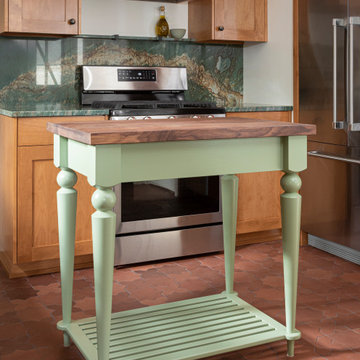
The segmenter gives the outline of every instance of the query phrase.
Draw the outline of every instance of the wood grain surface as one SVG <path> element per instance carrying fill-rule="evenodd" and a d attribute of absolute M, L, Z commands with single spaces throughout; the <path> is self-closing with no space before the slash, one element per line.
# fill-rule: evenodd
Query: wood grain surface
<path fill-rule="evenodd" d="M 17 122 L 12 118 L 0 115 L 0 191 L 1 195 L 0 208 L 0 251 L 4 257 L 8 258 L 10 262 L 16 262 L 16 248 L 17 244 L 16 240 L 17 234 L 17 226 L 16 222 L 17 216 L 17 210 L 16 206 L 17 196 L 16 190 L 17 182 Z"/>
<path fill-rule="evenodd" d="M 56 198 L 55 194 L 59 187 L 56 180 L 59 170 L 53 165 L 53 145 L 46 146 L 30 146 L 18 147 L 18 198 L 17 217 L 18 223 L 17 234 L 18 238 L 17 247 L 17 254 L 18 264 L 22 264 L 59 258 L 58 229 L 57 216 L 43 216 L 47 213 L 56 214 L 57 210 Z M 78 191 L 77 224 L 76 231 L 75 252 L 76 256 L 90 254 L 92 250 L 91 229 L 91 215 L 94 210 L 90 200 L 94 190 L 83 175 L 78 174 L 78 181 L 74 188 Z"/>
<path fill-rule="evenodd" d="M 261 119 L 269 121 L 276 121 L 287 122 L 291 123 L 292 117 L 292 112 L 290 111 L 263 111 L 261 112 L 255 111 L 253 112 L 241 112 L 227 113 L 226 116 L 229 117 L 243 118 L 250 119 Z"/>
<path fill-rule="evenodd" d="M 31 0 L 27 1 L 17 0 L 8 1 L 8 15 L 9 21 L 8 30 L 9 32 L 54 34 L 61 34 L 74 35 L 79 34 L 80 28 L 79 22 L 78 24 L 80 0 L 64 0 L 60 1 L 46 0 Z M 72 17 L 76 22 L 73 26 L 68 22 Z"/>
<path fill-rule="evenodd" d="M 18 118 L 18 146 L 47 145 L 53 145 L 53 135 L 46 130 L 47 124 L 50 121 L 54 123 L 62 123 L 83 121 L 87 122 L 100 121 L 106 121 L 106 116 L 68 116 L 64 117 L 40 117 L 22 118 Z"/>
<path fill-rule="evenodd" d="M 280 180 L 283 175 L 283 171 L 273 171 L 271 172 L 245 173 L 237 175 L 239 180 L 238 191 L 237 226 L 237 244 L 240 245 L 240 238 L 247 244 L 255 241 L 264 242 L 267 236 L 273 240 L 272 231 L 277 231 L 273 229 L 281 229 L 281 217 L 280 196 L 283 191 L 280 185 Z M 291 111 L 284 111 L 282 112 L 257 112 L 245 113 L 247 112 L 229 114 L 235 117 L 242 118 L 252 118 L 273 121 L 291 122 Z M 259 234 L 259 236 L 253 236 L 253 234 Z M 241 238 L 238 234 L 242 234 Z"/>
<path fill-rule="evenodd" d="M 226 117 L 228 118 L 198 119 L 185 118 L 172 120 L 166 119 L 136 120 L 128 121 L 104 121 L 84 123 L 48 123 L 47 128 L 49 131 L 67 138 L 91 145 L 135 143 L 178 141 L 210 140 L 215 139 L 248 138 L 256 138 L 286 136 L 315 135 L 316 131 L 316 126 L 307 124 L 296 124 L 257 119 L 242 119 L 234 117 Z"/>

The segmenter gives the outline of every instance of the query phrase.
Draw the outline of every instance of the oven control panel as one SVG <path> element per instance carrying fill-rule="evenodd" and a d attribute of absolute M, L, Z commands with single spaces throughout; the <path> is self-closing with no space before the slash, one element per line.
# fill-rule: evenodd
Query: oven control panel
<path fill-rule="evenodd" d="M 117 72 L 118 76 L 118 80 L 119 82 L 126 81 L 156 81 L 156 70 L 152 69 L 118 69 Z"/>

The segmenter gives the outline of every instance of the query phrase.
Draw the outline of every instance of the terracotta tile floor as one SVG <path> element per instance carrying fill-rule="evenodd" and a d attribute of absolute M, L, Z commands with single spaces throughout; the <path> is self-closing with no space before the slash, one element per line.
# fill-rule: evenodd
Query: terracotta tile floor
<path fill-rule="evenodd" d="M 302 339 L 297 342 L 295 348 L 296 354 L 294 359 L 331 360 L 353 360 L 360 359 L 360 272 L 358 266 L 310 247 L 303 247 L 300 253 L 299 295 L 298 304 L 297 328 L 302 332 Z M 8 280 L 1 268 L 0 273 L 0 360 L 71 360 L 83 359 L 73 344 L 70 348 L 62 348 L 62 335 L 54 326 L 61 316 L 59 273 L 22 279 Z M 115 270 L 113 307 L 115 311 L 212 294 L 222 291 L 224 281 L 223 258 L 221 254 Z M 277 242 L 255 245 L 238 248 L 236 254 L 235 288 L 242 298 L 278 320 L 284 323 L 282 272 L 282 259 L 281 244 Z M 93 282 L 92 269 L 75 271 L 74 307 L 73 318 L 94 316 Z M 211 358 L 213 360 L 286 359 L 286 341 L 280 342 L 248 349 Z"/>

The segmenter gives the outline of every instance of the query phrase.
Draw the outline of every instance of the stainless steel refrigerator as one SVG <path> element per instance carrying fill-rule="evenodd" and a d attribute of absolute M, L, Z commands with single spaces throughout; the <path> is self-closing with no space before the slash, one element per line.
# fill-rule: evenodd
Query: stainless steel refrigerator
<path fill-rule="evenodd" d="M 317 124 L 317 135 L 309 139 L 308 169 L 302 174 L 303 185 L 302 189 L 303 205 L 302 229 L 310 234 L 310 244 L 317 247 L 360 264 L 360 0 L 299 0 L 299 110 L 300 122 Z"/>

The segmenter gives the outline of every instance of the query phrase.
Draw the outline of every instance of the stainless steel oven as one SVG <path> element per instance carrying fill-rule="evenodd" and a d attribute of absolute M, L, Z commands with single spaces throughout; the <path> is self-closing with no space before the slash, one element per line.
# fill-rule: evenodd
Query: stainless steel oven
<path fill-rule="evenodd" d="M 222 234 L 220 197 L 218 176 L 180 179 L 170 179 L 145 182 L 125 183 L 114 187 L 117 198 L 115 209 L 117 216 L 116 232 L 117 236 L 116 249 L 116 264 L 123 264 L 190 255 L 222 250 Z"/>
<path fill-rule="evenodd" d="M 223 249 L 220 191 L 218 176 L 123 183 L 114 188 L 117 198 L 114 210 L 117 215 L 116 234 L 115 264 L 119 265 L 163 259 L 219 251 Z M 83 105 L 109 108 L 110 120 L 119 121 L 130 121 L 134 119 L 162 118 L 191 117 L 195 118 L 208 117 L 225 117 L 225 110 L 210 103 L 186 101 L 187 80 L 185 68 L 160 67 L 83 66 L 83 84 L 82 101 Z"/>

